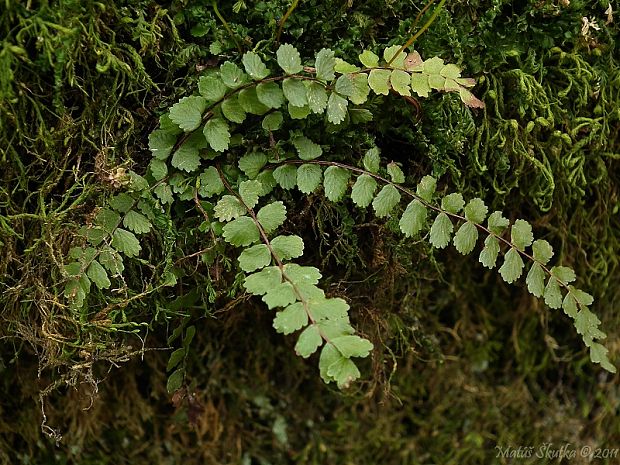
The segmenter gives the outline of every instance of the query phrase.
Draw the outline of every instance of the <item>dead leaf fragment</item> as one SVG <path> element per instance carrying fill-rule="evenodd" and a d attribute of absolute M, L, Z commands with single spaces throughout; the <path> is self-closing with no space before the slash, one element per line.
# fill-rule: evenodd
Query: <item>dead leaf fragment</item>
<path fill-rule="evenodd" d="M 421 64 L 423 60 L 422 59 L 420 55 L 417 51 L 416 51 L 409 53 L 406 57 L 404 61 L 404 66 L 406 70 L 410 71 L 417 66 Z"/>

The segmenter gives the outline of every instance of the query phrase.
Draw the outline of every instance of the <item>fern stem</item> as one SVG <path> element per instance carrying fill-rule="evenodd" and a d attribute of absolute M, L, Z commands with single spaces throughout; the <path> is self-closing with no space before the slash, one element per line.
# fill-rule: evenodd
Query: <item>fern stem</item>
<path fill-rule="evenodd" d="M 428 208 L 439 213 L 443 213 L 453 218 L 464 221 L 468 221 L 464 216 L 449 212 L 425 200 L 409 189 L 393 182 L 377 174 L 368 171 L 364 169 L 337 162 L 318 160 L 286 160 L 284 164 L 315 164 L 325 166 L 336 166 L 354 172 L 368 175 L 385 184 L 391 185 L 400 191 L 417 200 Z M 566 289 L 568 293 L 573 294 L 568 284 L 553 275 L 548 267 L 528 253 L 520 249 L 502 236 L 493 232 L 482 224 L 472 222 L 478 229 L 495 238 L 510 248 L 515 250 L 530 261 L 539 264 L 544 272 L 556 279 L 559 285 Z"/>
<path fill-rule="evenodd" d="M 275 42 L 276 47 L 279 45 L 280 41 L 281 34 L 283 30 L 284 25 L 289 17 L 296 8 L 298 6 L 299 0 L 293 0 L 293 1 L 289 7 L 280 21 L 278 30 L 276 35 Z"/>
<path fill-rule="evenodd" d="M 272 77 L 254 81 L 236 88 L 215 102 L 206 109 L 201 121 L 201 125 L 207 121 L 214 115 L 212 110 L 226 100 L 242 90 L 255 86 L 262 83 L 271 82 L 277 82 L 289 78 L 294 78 L 302 80 L 308 80 L 316 82 L 325 87 L 328 87 L 324 82 L 314 77 L 296 74 L 294 75 L 285 75 Z M 175 144 L 172 150 L 172 152 L 176 151 L 195 131 L 201 130 L 200 126 L 198 129 L 183 134 Z"/>
<path fill-rule="evenodd" d="M 430 27 L 437 17 L 440 12 L 446 1 L 447 0 L 441 0 L 437 7 L 434 9 L 432 14 L 428 21 L 423 25 L 421 29 L 410 38 L 398 51 L 392 58 L 388 63 L 388 67 L 395 60 L 397 56 L 407 48 L 412 45 L 415 41 L 420 36 Z M 432 0 L 419 14 L 420 16 L 424 11 L 428 9 L 433 2 Z"/>
<path fill-rule="evenodd" d="M 294 292 L 298 299 L 303 304 L 304 310 L 312 324 L 315 325 L 321 337 L 329 344 L 330 340 L 324 333 L 316 323 L 316 320 L 313 316 L 309 308 L 309 303 L 303 296 L 301 292 L 295 283 L 284 271 L 284 264 L 274 250 L 268 237 L 254 210 L 247 205 L 242 198 L 230 185 L 223 174 L 219 165 L 219 163 L 216 167 L 219 176 L 226 189 L 237 199 L 246 210 L 254 222 L 258 229 L 262 240 L 279 268 L 282 276 L 292 287 Z"/>
<path fill-rule="evenodd" d="M 233 32 L 228 23 L 225 19 L 221 14 L 217 6 L 216 0 L 212 0 L 211 4 L 213 8 L 216 15 L 224 27 L 235 43 L 238 50 L 241 55 L 243 52 L 243 48 L 237 38 L 235 33 Z"/>

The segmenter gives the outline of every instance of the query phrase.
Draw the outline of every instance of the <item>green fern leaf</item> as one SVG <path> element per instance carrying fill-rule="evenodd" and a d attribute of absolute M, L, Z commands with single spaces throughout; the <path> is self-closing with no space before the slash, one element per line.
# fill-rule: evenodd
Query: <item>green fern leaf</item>
<path fill-rule="evenodd" d="M 281 88 L 277 83 L 273 82 L 266 82 L 256 85 L 256 94 L 257 98 L 261 104 L 265 107 L 270 108 L 279 108 L 283 105 L 285 101 L 284 94 Z"/>
<path fill-rule="evenodd" d="M 130 232 L 120 228 L 119 228 L 114 231 L 111 246 L 117 250 L 123 253 L 129 257 L 133 257 L 138 255 L 141 249 L 140 243 L 134 234 Z"/>
<path fill-rule="evenodd" d="M 327 370 L 327 375 L 335 381 L 339 389 L 345 389 L 349 387 L 350 383 L 358 379 L 361 375 L 356 365 L 349 359 L 343 357 L 331 364 Z"/>
<path fill-rule="evenodd" d="M 263 103 L 258 96 L 258 89 L 253 86 L 251 87 L 242 89 L 238 94 L 238 101 L 246 113 L 257 115 L 263 115 L 268 112 L 271 107 Z M 284 98 L 282 94 L 282 102 Z M 274 98 L 272 94 L 270 97 Z M 258 87 L 262 86 L 261 83 Z"/>
<path fill-rule="evenodd" d="M 204 125 L 203 133 L 211 148 L 217 152 L 222 152 L 228 149 L 231 135 L 230 134 L 228 125 L 223 118 L 212 118 Z"/>
<path fill-rule="evenodd" d="M 335 65 L 335 61 L 334 52 L 329 49 L 322 49 L 317 53 L 315 63 L 316 73 L 316 77 L 321 80 L 330 81 L 334 79 L 335 77 L 334 69 Z"/>
<path fill-rule="evenodd" d="M 223 236 L 226 241 L 231 244 L 238 247 L 241 246 L 247 246 L 259 240 L 259 232 L 257 226 L 251 218 L 247 216 L 242 216 L 226 224 L 223 228 Z"/>
<path fill-rule="evenodd" d="M 239 188 L 239 193 L 242 199 L 244 204 L 249 208 L 253 208 L 257 203 L 260 196 L 262 192 L 262 185 L 259 181 L 255 180 L 248 180 L 240 183 Z"/>
<path fill-rule="evenodd" d="M 368 109 L 362 108 L 349 108 L 348 113 L 352 124 L 362 124 L 367 123 L 373 120 L 373 115 Z"/>
<path fill-rule="evenodd" d="M 326 197 L 333 202 L 337 202 L 343 197 L 347 190 L 350 177 L 350 171 L 336 166 L 329 166 L 324 173 L 324 189 Z"/>
<path fill-rule="evenodd" d="M 90 281 L 88 277 L 84 274 L 77 278 L 72 279 L 68 280 L 65 286 L 63 295 L 68 299 L 72 301 L 73 305 L 77 306 L 78 308 L 82 306 L 87 295 L 90 291 Z"/>
<path fill-rule="evenodd" d="M 214 76 L 204 76 L 199 79 L 198 86 L 199 91 L 202 96 L 207 100 L 211 102 L 216 102 L 222 99 L 225 95 L 228 89 L 225 84 L 221 80 Z"/>
<path fill-rule="evenodd" d="M 149 232 L 152 226 L 151 222 L 143 215 L 135 210 L 130 210 L 125 216 L 123 220 L 123 225 L 128 229 L 138 234 L 144 234 Z"/>
<path fill-rule="evenodd" d="M 436 248 L 445 248 L 449 244 L 453 229 L 453 224 L 447 214 L 442 212 L 435 219 L 431 227 L 429 240 L 432 246 Z"/>
<path fill-rule="evenodd" d="M 509 220 L 503 217 L 502 212 L 498 211 L 494 211 L 489 217 L 487 221 L 488 227 L 490 231 L 500 236 L 510 223 Z"/>
<path fill-rule="evenodd" d="M 262 299 L 267 305 L 270 310 L 277 307 L 285 307 L 293 303 L 298 299 L 295 291 L 291 284 L 287 282 L 283 282 L 268 291 L 262 298 Z"/>
<path fill-rule="evenodd" d="M 446 85 L 446 78 L 438 74 L 429 74 L 428 78 L 429 80 L 429 85 L 431 89 L 440 90 L 444 90 Z"/>
<path fill-rule="evenodd" d="M 493 236 L 489 235 L 485 240 L 483 249 L 480 254 L 479 259 L 480 263 L 484 266 L 492 270 L 496 265 L 497 258 L 500 250 L 499 242 L 497 238 Z"/>
<path fill-rule="evenodd" d="M 612 373 L 616 373 L 617 369 L 609 360 L 607 356 L 608 351 L 609 350 L 602 345 L 594 342 L 590 346 L 590 358 L 592 362 L 600 364 L 602 368 Z"/>
<path fill-rule="evenodd" d="M 244 286 L 246 291 L 254 295 L 263 295 L 273 288 L 279 285 L 282 281 L 282 274 L 278 266 L 271 266 L 265 268 L 262 270 L 246 277 L 244 281 Z"/>
<path fill-rule="evenodd" d="M 355 335 L 346 335 L 334 339 L 330 341 L 345 358 L 358 357 L 366 357 L 373 348 L 373 344 L 367 340 Z"/>
<path fill-rule="evenodd" d="M 330 343 L 326 343 L 321 351 L 319 362 L 319 368 L 321 377 L 325 383 L 329 383 L 336 380 L 332 377 L 327 374 L 329 367 L 343 357 L 337 349 Z"/>
<path fill-rule="evenodd" d="M 519 253 L 516 249 L 512 248 L 506 253 L 504 258 L 504 262 L 500 268 L 499 272 L 503 280 L 508 283 L 512 283 L 519 279 L 522 273 L 524 267 L 524 263 Z"/>
<path fill-rule="evenodd" d="M 145 178 L 130 170 L 128 173 L 129 181 L 129 188 L 135 192 L 143 191 L 149 188 L 149 183 Z"/>
<path fill-rule="evenodd" d="M 368 78 L 368 83 L 370 87 L 376 94 L 383 95 L 388 95 L 390 90 L 389 81 L 391 74 L 391 70 L 378 69 L 374 69 L 369 72 Z"/>
<path fill-rule="evenodd" d="M 281 44 L 276 52 L 276 56 L 278 64 L 287 74 L 295 74 L 301 72 L 303 68 L 300 55 L 296 48 L 289 44 Z"/>
<path fill-rule="evenodd" d="M 322 345 L 323 341 L 318 328 L 314 323 L 305 329 L 300 335 L 295 348 L 296 353 L 303 358 L 307 358 L 311 355 Z"/>
<path fill-rule="evenodd" d="M 82 236 L 93 246 L 98 246 L 106 238 L 107 234 L 102 228 L 96 227 L 85 227 L 80 228 L 79 233 Z"/>
<path fill-rule="evenodd" d="M 245 73 L 235 64 L 231 62 L 224 62 L 220 67 L 220 76 L 223 83 L 228 87 L 232 89 L 235 89 L 247 82 Z"/>
<path fill-rule="evenodd" d="M 196 131 L 188 137 L 185 141 L 177 150 L 172 157 L 171 164 L 176 168 L 189 172 L 195 171 L 200 165 L 200 151 L 209 146 L 202 132 Z"/>
<path fill-rule="evenodd" d="M 544 301 L 550 308 L 555 309 L 561 308 L 562 304 L 562 296 L 560 287 L 556 277 L 550 276 L 544 291 Z"/>
<path fill-rule="evenodd" d="M 457 214 L 462 210 L 465 204 L 463 197 L 461 193 L 453 193 L 445 196 L 442 200 L 441 204 L 443 209 L 450 213 Z"/>
<path fill-rule="evenodd" d="M 335 87 L 335 91 L 340 94 L 347 97 L 353 94 L 354 90 L 353 81 L 353 75 L 347 74 L 343 74 L 336 80 Z"/>
<path fill-rule="evenodd" d="M 256 178 L 262 184 L 263 188 L 262 193 L 261 191 L 261 196 L 265 196 L 273 191 L 273 189 L 277 186 L 277 182 L 273 176 L 273 170 L 266 170 L 260 172 Z"/>
<path fill-rule="evenodd" d="M 532 226 L 528 222 L 524 220 L 519 219 L 512 225 L 511 232 L 511 241 L 518 249 L 523 251 L 527 247 L 532 244 L 533 240 Z"/>
<path fill-rule="evenodd" d="M 292 142 L 298 153 L 300 159 L 306 161 L 316 159 L 322 155 L 322 150 L 321 146 L 315 143 L 308 138 L 304 136 L 297 136 L 292 139 Z"/>
<path fill-rule="evenodd" d="M 359 55 L 359 59 L 360 61 L 365 67 L 370 68 L 375 68 L 379 66 L 379 58 L 376 54 L 371 51 L 367 50 L 366 50 L 361 54 Z"/>
<path fill-rule="evenodd" d="M 170 154 L 177 140 L 177 135 L 159 129 L 152 132 L 149 136 L 149 148 L 152 154 L 156 159 L 165 160 Z"/>
<path fill-rule="evenodd" d="M 351 95 L 348 96 L 351 102 L 356 105 L 361 105 L 367 101 L 370 92 L 370 88 L 368 84 L 368 76 L 364 73 L 360 74 L 353 75 L 352 80 L 353 87 Z"/>
<path fill-rule="evenodd" d="M 319 321 L 317 323 L 319 327 L 322 334 L 326 340 L 332 340 L 339 337 L 354 334 L 355 332 L 354 328 L 350 324 L 348 317 L 347 315 L 345 318 L 335 319 L 337 318 L 331 318 Z"/>
<path fill-rule="evenodd" d="M 284 189 L 288 190 L 293 188 L 296 186 L 297 178 L 297 167 L 290 165 L 282 165 L 275 169 L 273 173 L 273 176 L 277 183 Z"/>
<path fill-rule="evenodd" d="M 594 301 L 593 296 L 579 289 L 570 286 L 571 293 L 580 305 L 585 306 L 591 306 Z"/>
<path fill-rule="evenodd" d="M 306 88 L 304 84 L 301 80 L 294 78 L 288 78 L 283 80 L 282 87 L 283 93 L 286 98 L 290 103 L 292 105 L 298 107 L 304 107 L 307 103 L 307 92 Z"/>
<path fill-rule="evenodd" d="M 242 58 L 242 62 L 247 73 L 255 80 L 260 80 L 265 78 L 269 75 L 269 71 L 266 66 L 261 59 L 259 55 L 253 52 L 246 52 Z"/>
<path fill-rule="evenodd" d="M 269 233 L 274 231 L 283 224 L 286 218 L 286 209 L 282 201 L 276 201 L 265 206 L 260 209 L 257 214 L 257 220 L 261 225 L 265 232 Z"/>
<path fill-rule="evenodd" d="M 552 276 L 556 277 L 559 280 L 565 284 L 571 283 L 576 280 L 576 275 L 573 269 L 569 267 L 563 266 L 554 266 L 550 271 Z"/>
<path fill-rule="evenodd" d="M 273 326 L 277 332 L 287 335 L 292 333 L 308 325 L 308 315 L 304 309 L 303 304 L 298 302 L 290 305 L 284 310 L 277 312 L 276 316 L 273 322 Z"/>
<path fill-rule="evenodd" d="M 453 79 L 457 79 L 461 77 L 461 71 L 459 67 L 457 65 L 453 64 L 448 64 L 443 66 L 439 74 L 447 78 Z"/>
<path fill-rule="evenodd" d="M 426 224 L 427 216 L 427 208 L 417 199 L 409 203 L 399 222 L 400 229 L 406 237 L 411 237 L 418 234 Z"/>
<path fill-rule="evenodd" d="M 607 335 L 597 328 L 600 326 L 601 322 L 596 315 L 586 308 L 582 308 L 578 313 L 574 321 L 577 332 L 585 338 L 594 339 L 603 339 Z"/>
<path fill-rule="evenodd" d="M 246 214 L 246 210 L 237 197 L 230 195 L 224 195 L 217 203 L 214 208 L 214 216 L 221 221 L 228 221 Z"/>
<path fill-rule="evenodd" d="M 467 221 L 458 229 L 454 237 L 453 243 L 458 252 L 464 255 L 468 254 L 472 252 L 476 244 L 478 237 L 478 230 L 474 223 Z"/>
<path fill-rule="evenodd" d="M 100 289 L 106 289 L 110 287 L 111 283 L 108 277 L 107 273 L 101 264 L 97 261 L 93 260 L 87 270 L 87 275 L 94 284 Z"/>
<path fill-rule="evenodd" d="M 429 79 L 428 74 L 424 73 L 412 73 L 410 83 L 412 90 L 420 97 L 426 98 L 430 95 L 431 89 L 429 83 Z"/>
<path fill-rule="evenodd" d="M 121 275 L 124 270 L 124 265 L 122 257 L 119 253 L 110 247 L 106 246 L 101 249 L 98 260 L 101 264 L 112 276 L 116 276 Z"/>
<path fill-rule="evenodd" d="M 478 198 L 474 198 L 465 206 L 464 211 L 466 219 L 474 223 L 481 224 L 485 219 L 488 212 L 488 209 L 483 200 Z"/>
<path fill-rule="evenodd" d="M 403 96 L 411 96 L 410 88 L 411 80 L 409 73 L 400 69 L 396 69 L 391 72 L 390 80 L 391 86 L 397 93 Z"/>
<path fill-rule="evenodd" d="M 336 93 L 332 93 L 329 97 L 327 105 L 327 118 L 330 123 L 337 125 L 341 123 L 346 119 L 347 111 L 348 101 Z"/>
<path fill-rule="evenodd" d="M 296 289 L 301 300 L 308 302 L 324 298 L 325 296 L 324 291 L 320 289 L 316 286 L 302 283 L 303 284 L 296 284 Z"/>
<path fill-rule="evenodd" d="M 405 178 L 404 174 L 399 166 L 394 162 L 392 162 L 387 165 L 387 171 L 393 183 L 400 184 L 405 182 Z"/>
<path fill-rule="evenodd" d="M 267 115 L 263 120 L 262 125 L 263 129 L 269 131 L 273 131 L 278 130 L 282 126 L 283 120 L 283 116 L 281 112 L 277 111 Z"/>
<path fill-rule="evenodd" d="M 320 166 L 313 164 L 302 164 L 297 170 L 297 183 L 299 190 L 303 193 L 308 194 L 312 192 L 320 185 L 322 177 L 322 171 Z"/>
<path fill-rule="evenodd" d="M 366 152 L 362 161 L 364 166 L 366 170 L 372 173 L 376 173 L 379 171 L 380 163 L 380 153 L 378 147 L 373 147 Z"/>
<path fill-rule="evenodd" d="M 161 115 L 159 119 L 160 125 L 160 129 L 166 132 L 176 136 L 184 132 L 183 130 L 170 119 L 169 112 Z"/>
<path fill-rule="evenodd" d="M 349 324 L 348 316 L 341 319 L 329 319 L 318 322 L 321 332 L 326 340 L 333 341 L 342 337 L 347 337 L 352 335 L 356 332 L 353 327 Z M 368 347 L 365 343 L 363 347 L 357 347 L 362 350 L 359 352 L 366 352 L 366 357 L 368 353 L 365 351 Z M 355 353 L 357 349 L 353 348 L 352 352 Z M 367 340 L 366 342 L 372 346 Z"/>
<path fill-rule="evenodd" d="M 182 368 L 179 368 L 170 375 L 167 380 L 166 387 L 168 394 L 172 394 L 179 390 L 183 384 L 184 372 Z"/>
<path fill-rule="evenodd" d="M 375 198 L 372 203 L 373 208 L 377 216 L 381 218 L 389 215 L 394 208 L 400 201 L 401 196 L 398 190 L 393 185 L 389 184 L 384 186 Z"/>
<path fill-rule="evenodd" d="M 532 245 L 533 255 L 534 259 L 540 261 L 544 266 L 548 263 L 554 254 L 552 246 L 545 240 L 536 240 Z"/>
<path fill-rule="evenodd" d="M 362 174 L 357 179 L 354 185 L 353 185 L 351 197 L 354 203 L 361 208 L 366 208 L 372 202 L 377 185 L 375 179 L 366 174 Z"/>
<path fill-rule="evenodd" d="M 427 175 L 420 180 L 417 186 L 416 191 L 417 195 L 423 200 L 427 202 L 432 201 L 433 196 L 435 192 L 437 183 L 436 179 L 431 176 Z"/>
<path fill-rule="evenodd" d="M 528 273 L 526 278 L 526 282 L 529 292 L 533 295 L 539 298 L 543 296 L 545 288 L 545 273 L 539 263 L 533 263 Z"/>
<path fill-rule="evenodd" d="M 257 177 L 261 170 L 267 163 L 267 157 L 264 153 L 258 152 L 254 152 L 245 155 L 240 158 L 238 164 L 240 169 L 245 173 L 248 178 L 253 179 Z"/>
<path fill-rule="evenodd" d="M 172 204 L 174 200 L 172 193 L 171 187 L 166 184 L 161 184 L 155 188 L 154 191 L 155 194 L 162 204 Z"/>
<path fill-rule="evenodd" d="M 241 269 L 246 272 L 252 272 L 258 269 L 263 268 L 269 265 L 271 261 L 271 253 L 265 244 L 258 244 L 242 251 L 238 259 Z"/>
<path fill-rule="evenodd" d="M 133 207 L 134 203 L 134 198 L 126 193 L 120 193 L 109 200 L 108 204 L 115 210 L 121 213 L 125 213 L 129 211 Z"/>
<path fill-rule="evenodd" d="M 199 188 L 198 193 L 203 197 L 210 197 L 214 195 L 222 193 L 225 189 L 225 187 L 222 181 L 216 168 L 212 166 L 210 166 L 200 175 L 199 180 Z"/>
<path fill-rule="evenodd" d="M 315 82 L 311 82 L 307 89 L 307 97 L 308 105 L 311 111 L 316 114 L 320 114 L 324 112 L 327 107 L 328 97 L 327 92 L 323 86 Z"/>
<path fill-rule="evenodd" d="M 237 95 L 233 95 L 223 101 L 220 107 L 224 116 L 230 121 L 238 124 L 243 123 L 246 117 L 246 113 L 239 102 Z"/>
<path fill-rule="evenodd" d="M 444 60 L 438 57 L 433 57 L 423 62 L 423 70 L 430 75 L 440 75 L 441 71 L 444 66 Z"/>
<path fill-rule="evenodd" d="M 360 71 L 360 68 L 343 60 L 339 58 L 335 58 L 335 72 L 342 74 L 353 73 Z"/>
<path fill-rule="evenodd" d="M 290 280 L 297 285 L 307 284 L 305 285 L 316 285 L 321 277 L 320 271 L 317 268 L 308 266 L 302 266 L 293 263 L 289 263 L 284 265 L 284 272 L 289 280 Z"/>
<path fill-rule="evenodd" d="M 167 364 L 166 371 L 170 371 L 177 367 L 185 357 L 187 353 L 185 347 L 174 350 L 169 359 Z"/>
<path fill-rule="evenodd" d="M 199 127 L 202 121 L 202 115 L 206 108 L 206 98 L 199 96 L 189 96 L 181 99 L 171 107 L 169 114 L 171 120 L 186 132 L 193 131 Z"/>
<path fill-rule="evenodd" d="M 386 63 L 390 63 L 391 62 L 390 66 L 394 68 L 404 68 L 404 61 L 407 55 L 404 51 L 400 51 L 402 45 L 393 45 L 386 48 L 383 53 L 383 57 Z"/>
<path fill-rule="evenodd" d="M 293 105 L 289 103 L 287 107 L 291 119 L 303 119 L 307 118 L 311 111 L 309 106 L 305 105 L 301 107 L 293 106 Z"/>
<path fill-rule="evenodd" d="M 298 236 L 293 235 L 289 236 L 278 236 L 271 240 L 271 246 L 276 256 L 281 260 L 287 260 L 299 257 L 303 255 L 304 245 L 303 240 Z"/>
<path fill-rule="evenodd" d="M 577 302 L 574 297 L 571 293 L 567 293 L 564 298 L 562 305 L 563 310 L 569 317 L 576 318 L 578 311 Z"/>
<path fill-rule="evenodd" d="M 168 168 L 165 162 L 154 157 L 149 164 L 148 170 L 152 177 L 157 181 L 159 181 L 167 176 L 168 172 Z"/>
<path fill-rule="evenodd" d="M 350 307 L 346 301 L 340 298 L 322 298 L 311 301 L 309 306 L 312 317 L 314 321 L 333 320 L 348 320 L 348 311 Z"/>

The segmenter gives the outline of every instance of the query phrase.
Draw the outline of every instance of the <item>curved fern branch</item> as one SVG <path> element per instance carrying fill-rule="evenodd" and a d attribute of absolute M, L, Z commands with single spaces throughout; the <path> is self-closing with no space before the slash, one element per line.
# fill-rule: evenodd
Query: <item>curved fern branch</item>
<path fill-rule="evenodd" d="M 140 186 L 124 197 L 114 197 L 106 218 L 97 219 L 98 227 L 114 238 L 78 248 L 81 255 L 72 266 L 66 294 L 78 308 L 84 305 L 92 280 L 102 289 L 110 286 L 104 265 L 94 267 L 98 244 L 130 257 L 140 254 L 139 241 L 130 230 L 114 243 L 121 222 L 135 233 L 145 233 L 159 219 L 174 201 L 193 201 L 204 218 L 214 244 L 221 239 L 242 251 L 238 257 L 246 291 L 261 298 L 270 309 L 278 308 L 273 327 L 284 335 L 300 331 L 296 346 L 297 353 L 306 358 L 322 347 L 318 365 L 323 379 L 344 388 L 361 375 L 352 358 L 367 356 L 374 346 L 356 334 L 348 319 L 349 306 L 344 299 L 327 297 L 319 287 L 320 270 L 291 262 L 303 254 L 304 243 L 300 236 L 276 235 L 286 218 L 286 208 L 280 200 L 260 204 L 278 186 L 285 190 L 297 188 L 306 195 L 322 187 L 327 200 L 336 202 L 348 197 L 361 209 L 371 205 L 378 217 L 399 215 L 400 230 L 409 238 L 428 229 L 431 246 L 444 249 L 451 241 L 461 254 L 470 254 L 476 247 L 480 234 L 486 235 L 478 260 L 486 267 L 495 269 L 502 247 L 504 251 L 499 273 L 506 283 L 516 282 L 523 274 L 526 262 L 531 263 L 525 280 L 529 291 L 552 308 L 561 308 L 573 319 L 575 327 L 590 350 L 590 359 L 610 371 L 615 371 L 600 340 L 605 339 L 598 318 L 589 310 L 594 298 L 571 284 L 576 278 L 574 271 L 566 266 L 548 266 L 554 252 L 547 240 L 534 240 L 531 224 L 519 219 L 512 223 L 499 212 L 490 213 L 481 199 L 473 199 L 466 204 L 460 192 L 438 197 L 435 179 L 426 175 L 414 190 L 406 186 L 404 173 L 395 162 L 382 167 L 378 148 L 368 149 L 362 160 L 363 168 L 321 159 L 324 149 L 300 131 L 303 126 L 279 137 L 278 144 L 292 148 L 271 158 L 255 148 L 241 156 L 243 146 L 235 145 L 249 122 L 259 122 L 273 146 L 286 117 L 292 124 L 312 114 L 325 117 L 335 127 L 369 122 L 373 115 L 364 105 L 373 93 L 378 97 L 391 95 L 427 97 L 432 91 L 457 92 L 464 104 L 477 109 L 485 105 L 469 91 L 476 81 L 461 77 L 461 69 L 436 57 L 423 60 L 415 53 L 407 55 L 399 44 L 383 49 L 383 59 L 368 49 L 359 55 L 360 66 L 340 60 L 328 48 L 318 52 L 312 65 L 303 65 L 297 49 L 286 43 L 277 48 L 275 61 L 283 73 L 274 75 L 256 52 L 246 52 L 242 58 L 243 69 L 230 61 L 199 78 L 198 95 L 184 97 L 160 118 L 160 127 L 149 136 L 149 147 L 153 155 L 145 178 L 134 176 Z M 137 213 L 149 221 L 125 224 L 127 217 L 138 218 Z M 412 199 L 401 214 L 400 206 L 402 194 Z M 221 155 L 229 151 L 234 154 L 223 168 Z M 162 283 L 174 283 L 174 276 L 164 271 Z M 183 378 L 176 372 L 172 386 L 177 386 Z M 122 275 L 109 268 L 108 272 L 122 280 Z M 204 207 L 200 198 L 213 202 Z M 436 215 L 431 223 L 428 212 Z"/>
<path fill-rule="evenodd" d="M 365 187 L 366 191 L 353 201 L 360 206 L 364 206 L 374 198 L 373 206 L 378 216 L 387 216 L 396 208 L 401 196 L 395 196 L 393 192 L 401 192 L 414 199 L 408 206 L 400 220 L 401 231 L 407 236 L 412 236 L 420 232 L 426 225 L 426 208 L 435 211 L 437 216 L 430 230 L 430 243 L 437 248 L 444 248 L 448 243 L 453 231 L 453 224 L 445 222 L 445 218 L 451 218 L 462 223 L 452 242 L 460 253 L 467 254 L 472 252 L 478 239 L 478 231 L 486 233 L 485 246 L 480 255 L 479 261 L 487 268 L 495 268 L 500 249 L 500 243 L 509 249 L 504 254 L 504 263 L 499 271 L 505 282 L 512 283 L 518 280 L 524 269 L 523 257 L 531 263 L 526 281 L 529 292 L 538 297 L 543 297 L 546 304 L 553 309 L 562 308 L 567 315 L 572 318 L 576 329 L 589 349 L 591 360 L 611 372 L 617 372 L 607 357 L 607 349 L 595 340 L 607 337 L 599 328 L 601 322 L 589 309 L 594 300 L 591 295 L 569 284 L 577 279 L 574 270 L 565 266 L 547 266 L 553 255 L 553 249 L 547 241 L 541 239 L 534 241 L 531 224 L 519 219 L 512 223 L 510 240 L 503 235 L 508 231 L 509 222 L 498 210 L 489 216 L 487 226 L 481 224 L 487 218 L 488 209 L 480 198 L 474 198 L 466 206 L 461 194 L 455 193 L 443 197 L 441 207 L 431 202 L 436 183 L 435 179 L 427 176 L 418 184 L 417 193 L 401 184 L 405 177 L 395 164 L 388 165 L 387 172 L 392 176 L 390 180 L 378 174 L 376 162 L 368 160 L 376 156 L 367 154 L 365 158 L 365 165 L 376 165 L 372 171 L 336 162 L 316 160 L 305 161 L 288 159 L 285 164 L 300 165 L 312 164 L 342 168 L 360 175 L 352 189 L 364 180 L 363 176 L 376 180 L 393 189 L 389 191 L 383 189 L 375 198 L 374 193 L 375 187 Z M 342 185 L 343 180 L 333 180 Z M 565 296 L 561 295 L 561 289 L 565 290 Z M 531 252 L 526 251 L 527 247 L 531 247 Z"/>

